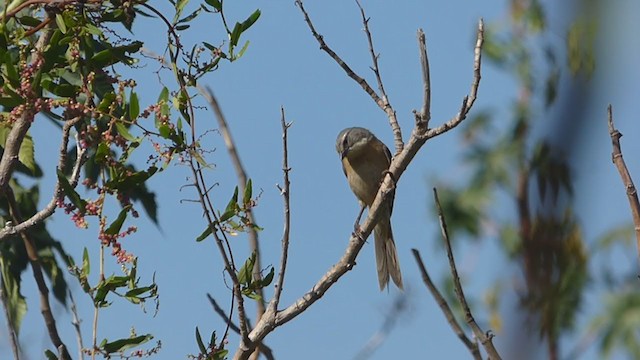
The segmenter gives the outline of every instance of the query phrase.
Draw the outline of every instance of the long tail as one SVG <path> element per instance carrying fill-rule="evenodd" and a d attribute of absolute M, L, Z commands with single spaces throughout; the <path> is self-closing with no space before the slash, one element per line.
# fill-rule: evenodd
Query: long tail
<path fill-rule="evenodd" d="M 392 233 L 390 220 L 389 218 L 381 219 L 374 229 L 374 234 L 375 250 L 378 278 L 381 292 L 387 286 L 390 277 L 398 288 L 402 290 L 403 286 L 402 277 L 397 252 Z"/>

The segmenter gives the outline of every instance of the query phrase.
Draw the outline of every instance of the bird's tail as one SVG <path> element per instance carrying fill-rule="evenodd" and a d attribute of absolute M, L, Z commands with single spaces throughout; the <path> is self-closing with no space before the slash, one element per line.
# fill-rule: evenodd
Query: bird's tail
<path fill-rule="evenodd" d="M 403 285 L 401 272 L 396 247 L 393 238 L 391 227 L 390 219 L 387 218 L 380 221 L 374 229 L 374 237 L 376 261 L 379 284 L 381 292 L 387 285 L 390 277 L 399 289 L 403 290 Z"/>

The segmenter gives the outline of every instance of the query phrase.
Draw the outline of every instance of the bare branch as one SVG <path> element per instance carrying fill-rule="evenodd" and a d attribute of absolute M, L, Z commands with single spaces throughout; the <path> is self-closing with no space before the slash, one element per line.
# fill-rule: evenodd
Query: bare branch
<path fill-rule="evenodd" d="M 348 246 L 339 261 L 330 268 L 312 287 L 308 292 L 299 298 L 292 304 L 280 311 L 270 306 L 262 318 L 248 335 L 249 341 L 243 341 L 234 355 L 235 360 L 247 359 L 255 346 L 277 327 L 289 322 L 307 309 L 324 295 L 332 285 L 336 283 L 343 275 L 354 267 L 356 258 L 377 222 L 387 196 L 391 194 L 404 171 L 420 149 L 429 138 L 442 134 L 459 124 L 464 118 L 474 102 L 480 79 L 480 52 L 483 41 L 483 24 L 480 20 L 475 52 L 474 71 L 475 76 L 472 86 L 472 94 L 465 101 L 465 107 L 457 117 L 444 124 L 439 129 L 429 130 L 418 123 L 403 150 L 394 156 L 387 173 L 369 210 L 367 218 L 361 226 L 360 233 L 351 235 Z M 326 52 L 344 69 L 348 76 L 357 81 L 372 98 L 380 100 L 368 84 L 354 73 L 325 43 L 321 35 L 317 33 L 301 1 L 297 0 L 296 5 L 300 7 L 306 22 L 322 49 Z"/>
<path fill-rule="evenodd" d="M 0 241 L 4 240 L 23 231 L 27 230 L 42 222 L 53 214 L 57 206 L 58 199 L 61 195 L 62 188 L 60 181 L 57 181 L 54 189 L 52 198 L 46 206 L 28 219 L 16 225 L 7 226 L 0 230 Z M 65 165 L 70 132 L 74 125 L 82 120 L 81 116 L 65 122 L 62 132 L 62 143 L 59 149 L 58 164 L 58 169 L 63 169 Z M 74 187 L 77 185 L 80 174 L 80 170 L 85 160 L 84 156 L 87 151 L 80 147 L 78 141 L 78 150 L 69 182 Z"/>
<path fill-rule="evenodd" d="M 229 324 L 231 330 L 238 334 L 240 333 L 239 327 L 231 320 L 230 316 L 227 315 L 224 310 L 216 301 L 210 294 L 206 294 L 208 299 L 213 308 L 214 312 L 220 316 L 225 322 Z M 266 345 L 261 342 L 257 347 L 257 351 L 265 356 L 269 360 L 275 360 L 272 349 Z M 250 325 L 250 320 L 247 320 Z"/>
<path fill-rule="evenodd" d="M 482 359 L 477 343 L 469 339 L 459 324 L 446 300 L 439 291 L 431 279 L 421 258 L 419 251 L 416 249 L 411 249 L 418 266 L 424 282 L 444 314 L 449 324 L 454 332 L 469 350 L 474 359 Z"/>
<path fill-rule="evenodd" d="M 41 266 L 37 248 L 33 239 L 26 231 L 22 231 L 20 235 L 23 241 L 32 270 L 35 281 L 38 287 L 40 298 L 40 309 L 50 338 L 54 346 L 59 349 L 59 358 L 65 360 L 72 360 L 65 345 L 62 341 L 58 333 L 54 317 L 53 317 L 49 300 L 49 290 L 46 284 Z M 16 223 L 22 223 L 22 217 L 11 186 L 4 189 L 4 194 L 8 203 L 12 219 Z"/>
<path fill-rule="evenodd" d="M 470 93 L 464 98 L 462 106 L 458 114 L 445 123 L 436 128 L 427 130 L 426 138 L 431 138 L 446 132 L 459 125 L 466 117 L 475 102 L 481 78 L 481 53 L 484 40 L 484 24 L 482 19 L 480 19 L 478 24 L 477 37 L 474 52 L 474 78 L 471 85 Z"/>
<path fill-rule="evenodd" d="M 451 272 L 453 279 L 455 293 L 460 304 L 464 312 L 466 321 L 471 328 L 476 338 L 479 339 L 488 355 L 490 360 L 497 360 L 502 359 L 492 343 L 493 335 L 484 332 L 476 322 L 472 314 L 463 291 L 457 270 L 452 250 L 449 236 L 444 215 L 438 197 L 436 188 L 433 188 L 434 198 L 436 204 L 442 233 L 445 243 Z"/>
<path fill-rule="evenodd" d="M 372 69 L 375 75 L 378 86 L 381 96 L 382 104 L 381 109 L 387 114 L 394 136 L 394 141 L 396 153 L 398 153 L 403 150 L 404 145 L 400 127 L 397 120 L 396 113 L 390 103 L 381 78 L 378 62 L 379 55 L 375 52 L 371 33 L 368 24 L 370 19 L 366 17 L 364 10 L 359 0 L 355 0 L 358 6 L 360 11 L 364 28 L 367 38 L 372 61 Z"/>
<path fill-rule="evenodd" d="M 71 291 L 69 291 L 69 295 L 71 303 L 71 307 L 70 309 L 72 313 L 72 324 L 76 332 L 76 338 L 78 346 L 78 359 L 84 359 L 83 344 L 82 332 L 80 327 L 81 321 L 78 315 L 75 301 Z"/>
<path fill-rule="evenodd" d="M 238 187 L 241 194 L 245 193 L 245 187 L 248 181 L 248 177 L 245 170 L 239 155 L 227 121 L 217 100 L 213 92 L 209 87 L 205 88 L 198 86 L 198 89 L 212 108 L 216 116 L 218 126 L 223 138 L 230 158 L 235 170 L 238 181 Z M 259 246 L 259 240 L 257 230 L 252 226 L 248 227 L 249 243 L 250 250 L 256 255 L 254 265 L 252 277 L 256 280 L 260 279 L 262 275 L 261 254 Z M 256 319 L 259 320 L 263 315 L 265 311 L 265 305 L 263 300 L 256 301 L 257 313 Z M 252 224 L 256 224 L 252 209 L 247 209 L 246 216 Z M 260 299 L 264 299 L 264 293 L 262 288 L 258 288 L 255 292 L 259 295 Z M 253 358 L 257 360 L 257 352 Z"/>
<path fill-rule="evenodd" d="M 316 30 L 310 18 L 307 13 L 301 0 L 296 0 L 296 4 L 300 9 L 303 14 L 305 20 L 314 37 L 320 45 L 320 49 L 324 51 L 345 71 L 347 75 L 359 84 L 372 99 L 385 113 L 389 119 L 394 135 L 394 141 L 397 155 L 404 147 L 400 128 L 397 121 L 395 111 L 389 103 L 380 78 L 377 63 L 377 56 L 374 50 L 368 26 L 368 21 L 359 2 L 358 5 L 360 8 L 367 35 L 369 42 L 370 51 L 373 59 L 373 70 L 377 78 L 379 87 L 383 96 L 381 97 L 377 94 L 364 78 L 361 77 L 352 70 L 347 63 L 328 46 L 321 35 Z"/>
<path fill-rule="evenodd" d="M 196 187 L 202 209 L 208 225 L 212 229 L 211 233 L 222 257 L 225 268 L 233 283 L 232 298 L 232 305 L 237 298 L 237 304 L 241 343 L 240 347 L 243 349 L 248 349 L 252 347 L 248 337 L 248 329 L 246 313 L 244 305 L 244 299 L 241 292 L 240 283 L 236 271 L 235 263 L 228 238 L 223 230 L 219 236 L 217 224 L 221 222 L 215 211 L 209 192 L 204 190 L 207 188 L 201 165 L 191 157 L 189 164 L 193 174 Z M 224 342 L 230 326 L 228 322 L 222 342 Z"/>
<path fill-rule="evenodd" d="M 281 119 L 283 146 L 283 176 L 284 186 L 281 190 L 284 203 L 284 227 L 282 239 L 282 248 L 280 268 L 273 298 L 270 303 L 270 311 L 273 312 L 277 311 L 282 292 L 287 262 L 290 236 L 290 184 L 289 175 L 290 169 L 288 161 L 288 129 L 292 124 L 286 122 L 284 108 L 281 108 Z"/>
<path fill-rule="evenodd" d="M 415 110 L 416 120 L 417 123 L 423 123 L 424 128 L 427 129 L 431 116 L 430 110 L 431 108 L 431 92 L 430 73 L 428 57 L 426 45 L 426 36 L 423 30 L 419 28 L 417 35 L 420 53 L 420 59 L 423 78 L 423 89 L 424 97 L 422 109 L 419 113 Z"/>
<path fill-rule="evenodd" d="M 608 126 L 613 148 L 612 155 L 612 161 L 620 174 L 623 183 L 626 189 L 627 196 L 631 209 L 636 237 L 637 250 L 639 259 L 640 259 L 640 203 L 638 199 L 637 191 L 635 187 L 631 176 L 622 155 L 620 140 L 622 134 L 615 128 L 613 119 L 612 106 L 608 105 Z"/>

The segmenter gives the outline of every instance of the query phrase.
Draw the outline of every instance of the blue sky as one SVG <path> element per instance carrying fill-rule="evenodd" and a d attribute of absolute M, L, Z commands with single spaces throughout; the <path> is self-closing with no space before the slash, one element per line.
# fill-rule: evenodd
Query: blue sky
<path fill-rule="evenodd" d="M 292 230 L 288 272 L 281 304 L 286 306 L 303 294 L 340 258 L 346 246 L 359 205 L 346 184 L 334 146 L 336 134 L 347 126 L 365 126 L 391 147 L 392 137 L 385 114 L 317 45 L 292 1 L 249 1 L 228 3 L 228 19 L 242 19 L 258 7 L 263 15 L 242 38 L 252 41 L 244 57 L 204 79 L 204 84 L 212 87 L 226 115 L 254 188 L 263 191 L 256 212 L 257 223 L 265 229 L 260 235 L 263 265 L 278 264 L 282 223 L 282 201 L 275 184 L 282 184 L 280 106 L 285 108 L 288 121 L 294 121 L 289 133 L 292 209 Z M 224 323 L 213 313 L 205 295 L 210 293 L 224 304 L 228 303 L 228 291 L 222 278 L 223 265 L 212 241 L 194 242 L 205 226 L 198 206 L 181 200 L 196 198 L 190 188 L 182 188 L 189 174 L 185 166 L 172 166 L 149 183 L 158 194 L 160 229 L 149 224 L 142 216 L 137 224 L 140 232 L 125 240 L 123 246 L 140 257 L 139 270 L 143 283 L 155 274 L 160 292 L 160 311 L 156 317 L 118 301 L 100 314 L 99 340 L 126 336 L 133 325 L 138 333 L 152 332 L 163 344 L 160 359 L 179 359 L 197 351 L 193 330 L 224 332 Z M 454 115 L 471 82 L 475 28 L 480 17 L 488 24 L 507 20 L 507 1 L 455 1 L 443 2 L 401 2 L 365 1 L 385 86 L 407 138 L 413 123 L 412 109 L 421 107 L 422 97 L 416 30 L 422 27 L 427 35 L 432 87 L 432 125 L 439 124 Z M 610 142 L 606 127 L 606 105 L 613 102 L 616 124 L 623 134 L 623 149 L 631 172 L 640 178 L 640 164 L 634 157 L 640 150 L 636 105 L 640 76 L 636 66 L 640 58 L 639 25 L 632 15 L 640 13 L 640 4 L 631 0 L 622 0 L 603 10 L 598 68 L 591 83 L 595 85 L 584 124 L 589 127 L 577 150 L 587 154 L 576 162 L 577 206 L 587 241 L 630 219 L 623 187 L 610 160 Z M 436 244 L 440 239 L 437 221 L 430 212 L 434 177 L 458 183 L 468 170 L 458 161 L 462 145 L 456 130 L 428 142 L 399 182 L 393 216 L 394 231 L 409 300 L 410 309 L 371 359 L 428 357 L 433 358 L 468 358 L 468 353 L 447 324 L 435 302 L 422 284 L 409 249 L 418 247 L 432 276 L 440 281 L 447 273 L 446 256 Z M 352 359 L 381 325 L 398 292 L 378 292 L 373 247 L 369 242 L 359 255 L 357 266 L 306 312 L 267 337 L 266 342 L 280 359 Z M 358 10 L 354 2 L 332 0 L 305 4 L 317 29 L 352 68 L 374 85 L 369 54 Z M 485 240 L 456 247 L 456 255 L 467 292 L 478 300 L 493 279 L 513 271 L 497 248 L 497 239 L 489 236 Z M 505 116 L 516 92 L 513 79 L 485 61 L 479 97 L 472 113 L 486 108 Z M 51 346 L 44 332 L 31 274 L 26 275 L 23 287 L 31 310 L 23 324 L 21 342 L 29 358 L 41 358 L 42 350 Z M 216 165 L 208 174 L 210 182 L 220 183 L 213 191 L 218 207 L 224 207 L 237 182 L 218 134 L 209 132 L 204 143 L 216 149 L 207 159 Z M 97 265 L 96 224 L 86 231 L 76 230 L 66 215 L 57 213 L 49 222 L 49 229 L 78 261 L 86 245 Z M 53 174 L 46 164 L 53 164 L 58 142 L 49 136 L 53 128 L 44 121 L 33 129 L 37 155 L 47 174 L 40 185 L 43 199 L 53 186 Z M 154 102 L 160 88 L 155 74 L 156 64 L 142 58 L 144 76 L 137 78 L 142 105 Z M 157 20 L 142 19 L 134 28 L 150 49 L 161 53 L 165 32 Z M 220 23 L 208 19 L 181 39 L 186 43 L 202 40 L 216 43 L 224 37 Z M 70 278 L 88 344 L 93 312 L 89 300 Z M 75 351 L 75 342 L 70 313 L 57 306 L 56 317 L 65 342 Z M 558 46 L 564 46 L 565 13 L 550 13 L 550 27 Z M 197 121 L 199 130 L 215 129 L 215 120 L 210 112 L 201 112 Z M 584 314 L 598 310 L 602 293 L 589 294 Z M 238 259 L 248 256 L 243 235 L 232 239 Z M 619 259 L 622 271 L 636 266 L 635 249 Z M 474 310 L 477 318 L 488 330 L 486 309 L 478 302 Z M 3 335 L 0 339 L 0 358 L 9 357 L 10 349 Z M 497 334 L 497 346 L 513 330 L 508 327 Z M 553 116 L 554 109 L 539 115 L 540 121 Z M 109 259 L 107 273 L 119 270 Z M 505 296 L 504 315 L 509 313 L 509 296 Z M 514 211 L 511 204 L 505 203 L 504 214 Z M 585 358 L 597 358 L 592 346 Z M 573 337 L 560 346 L 574 347 Z M 232 336 L 229 349 L 233 352 L 237 342 Z"/>

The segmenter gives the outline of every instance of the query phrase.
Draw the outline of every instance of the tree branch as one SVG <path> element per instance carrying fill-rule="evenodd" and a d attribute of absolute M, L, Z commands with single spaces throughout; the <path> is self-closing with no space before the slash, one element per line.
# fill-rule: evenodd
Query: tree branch
<path fill-rule="evenodd" d="M 214 312 L 220 316 L 225 322 L 229 324 L 231 330 L 238 334 L 240 333 L 240 329 L 231 319 L 225 312 L 224 310 L 216 301 L 210 294 L 206 294 L 208 299 L 213 308 Z M 272 349 L 263 343 L 262 342 L 258 345 L 256 350 L 263 354 L 268 360 L 275 360 Z"/>
<path fill-rule="evenodd" d="M 436 188 L 433 188 L 434 198 L 437 208 L 442 234 L 445 242 L 450 268 L 453 279 L 455 293 L 460 304 L 464 312 L 466 321 L 471 328 L 476 338 L 479 339 L 488 355 L 490 360 L 497 360 L 502 359 L 492 343 L 493 334 L 486 333 L 479 327 L 472 314 L 463 291 L 457 270 L 446 224 L 443 212 L 438 197 Z"/>
<path fill-rule="evenodd" d="M 16 225 L 6 226 L 0 230 L 0 241 L 4 240 L 21 232 L 26 231 L 38 224 L 42 222 L 53 214 L 57 206 L 58 200 L 62 193 L 62 188 L 59 179 L 55 185 L 52 198 L 46 206 L 28 219 Z M 62 136 L 62 143 L 59 149 L 58 164 L 58 169 L 62 170 L 65 167 L 70 132 L 74 125 L 82 120 L 82 117 L 78 117 L 69 120 L 63 125 Z M 70 183 L 72 187 L 76 187 L 80 174 L 80 169 L 84 162 L 84 157 L 86 150 L 80 147 L 79 142 L 77 142 L 77 154 L 73 169 L 71 174 Z M 4 163 L 4 155 L 2 160 Z M 7 153 L 5 148 L 5 154 Z"/>
<path fill-rule="evenodd" d="M 622 134 L 615 128 L 613 119 L 612 106 L 608 105 L 608 126 L 613 148 L 612 155 L 612 161 L 620 174 L 623 183 L 626 189 L 627 196 L 631 209 L 636 237 L 637 250 L 639 259 L 640 259 L 640 203 L 638 199 L 637 191 L 634 185 L 633 181 L 622 155 L 620 140 Z"/>
<path fill-rule="evenodd" d="M 83 341 L 81 327 L 80 328 L 81 321 L 78 315 L 75 301 L 71 291 L 69 291 L 69 296 L 71 303 L 71 308 L 70 308 L 72 315 L 72 324 L 76 332 L 76 337 L 78 348 L 78 359 L 80 360 L 84 359 L 84 355 L 83 348 L 84 350 Z"/>
<path fill-rule="evenodd" d="M 325 51 L 345 72 L 348 76 L 358 83 L 371 98 L 388 116 L 394 135 L 394 141 L 397 155 L 402 150 L 404 146 L 400 129 L 396 117 L 395 111 L 391 106 L 385 93 L 379 73 L 377 62 L 377 56 L 374 50 L 368 26 L 368 20 L 365 15 L 363 9 L 358 1 L 357 2 L 360 8 L 368 39 L 371 55 L 373 59 L 373 70 L 377 78 L 379 87 L 382 93 L 382 98 L 377 94 L 364 78 L 361 77 L 352 70 L 347 63 L 328 46 L 321 35 L 316 30 L 301 0 L 296 0 L 295 4 L 299 7 L 312 34 L 319 44 L 321 50 Z"/>
<path fill-rule="evenodd" d="M 474 52 L 474 76 L 469 93 L 470 94 L 464 97 L 460 111 L 455 116 L 445 123 L 436 128 L 427 130 L 426 138 L 431 138 L 446 132 L 459 125 L 466 117 L 475 102 L 481 78 L 481 54 L 484 41 L 484 24 L 482 19 L 480 19 L 478 24 L 477 37 Z"/>
<path fill-rule="evenodd" d="M 436 129 L 429 130 L 422 124 L 417 124 L 409 140 L 401 152 L 393 158 L 388 171 L 369 210 L 367 218 L 361 226 L 360 234 L 352 234 L 345 252 L 336 264 L 331 267 L 312 287 L 309 291 L 286 308 L 280 311 L 269 307 L 264 315 L 249 334 L 249 343 L 243 340 L 234 356 L 235 360 L 247 359 L 252 350 L 252 346 L 263 339 L 277 327 L 289 322 L 307 309 L 324 295 L 332 285 L 336 283 L 344 274 L 355 266 L 355 260 L 366 240 L 377 223 L 383 204 L 414 157 L 427 140 L 451 130 L 465 119 L 475 100 L 480 80 L 481 50 L 484 38 L 482 20 L 479 21 L 474 60 L 474 78 L 471 88 L 471 94 L 465 97 L 462 110 L 453 118 Z M 324 42 L 322 36 L 317 33 L 301 1 L 297 0 L 296 3 L 300 8 L 307 23 L 313 35 L 320 44 L 322 50 L 326 51 L 345 71 L 351 78 L 357 81 L 372 98 L 380 100 L 378 96 L 365 81 L 354 73 Z"/>
<path fill-rule="evenodd" d="M 419 113 L 414 109 L 414 113 L 417 123 L 424 123 L 423 127 L 427 128 L 431 117 L 430 111 L 431 101 L 431 91 L 430 74 L 428 57 L 426 45 L 426 37 L 423 30 L 419 28 L 417 35 L 420 53 L 420 58 L 423 80 L 423 103 L 421 111 Z"/>
<path fill-rule="evenodd" d="M 290 186 L 289 173 L 291 169 L 288 162 L 288 130 L 292 123 L 286 123 L 284 108 L 281 108 L 281 119 L 283 146 L 283 175 L 284 187 L 280 189 L 284 203 L 284 226 L 282 240 L 282 247 L 280 269 L 275 287 L 273 298 L 270 303 L 270 311 L 273 312 L 277 311 L 283 288 L 285 274 L 288 256 L 288 251 L 290 236 Z"/>
<path fill-rule="evenodd" d="M 22 239 L 30 262 L 34 278 L 39 290 L 40 298 L 40 307 L 50 339 L 55 347 L 58 348 L 60 359 L 65 360 L 72 360 L 65 345 L 62 341 L 58 333 L 54 317 L 53 317 L 49 300 L 49 290 L 44 279 L 37 248 L 31 236 L 28 235 L 26 231 L 22 231 L 20 235 Z M 22 223 L 22 217 L 12 189 L 8 187 L 3 191 L 8 203 L 12 218 L 15 223 Z"/>
<path fill-rule="evenodd" d="M 444 314 L 449 324 L 454 332 L 468 349 L 475 360 L 476 359 L 482 359 L 477 343 L 469 339 L 459 324 L 446 300 L 439 291 L 431 279 L 421 258 L 419 251 L 416 249 L 411 249 L 418 266 L 424 282 Z"/>
<path fill-rule="evenodd" d="M 235 170 L 238 181 L 239 194 L 244 194 L 246 185 L 248 181 L 248 177 L 239 155 L 227 121 L 217 100 L 211 88 L 198 86 L 198 89 L 212 108 L 217 120 L 219 129 L 223 138 L 230 158 Z M 255 280 L 259 280 L 262 276 L 261 271 L 262 267 L 261 262 L 261 254 L 259 246 L 259 239 L 257 231 L 253 226 L 248 226 L 249 246 L 251 251 L 256 254 L 252 275 Z M 259 296 L 261 300 L 256 302 L 257 311 L 256 318 L 258 321 L 263 315 L 265 311 L 264 296 L 264 292 L 262 288 L 257 288 L 256 292 Z M 256 224 L 252 209 L 247 209 L 246 216 L 252 224 Z M 254 359 L 257 359 L 257 352 Z"/>
<path fill-rule="evenodd" d="M 390 103 L 381 78 L 378 62 L 379 55 L 375 52 L 371 33 L 368 26 L 369 20 L 366 16 L 363 8 L 359 0 L 356 0 L 356 4 L 358 5 L 361 15 L 364 28 L 367 38 L 372 61 L 372 69 L 375 75 L 378 86 L 381 96 L 382 106 L 379 105 L 387 115 L 394 135 L 394 142 L 396 154 L 403 150 L 404 145 L 400 127 L 397 120 L 396 113 Z"/>

